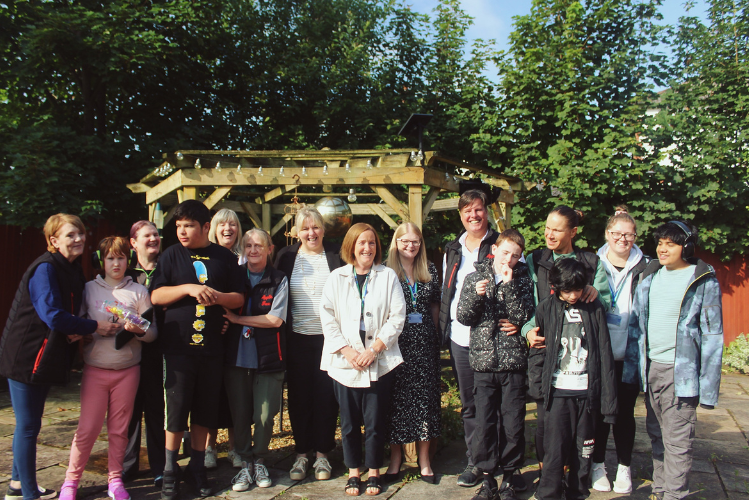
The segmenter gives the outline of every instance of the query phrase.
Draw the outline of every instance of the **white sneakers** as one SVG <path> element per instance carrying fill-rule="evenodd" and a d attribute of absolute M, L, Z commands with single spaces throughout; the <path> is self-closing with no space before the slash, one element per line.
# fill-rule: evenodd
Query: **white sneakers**
<path fill-rule="evenodd" d="M 231 462 L 233 467 L 236 468 L 241 468 L 243 463 L 241 458 L 237 452 L 233 449 L 228 452 L 227 459 Z"/>
<path fill-rule="evenodd" d="M 308 458 L 303 456 L 304 457 L 298 457 L 294 463 L 290 472 L 290 479 L 296 481 L 302 480 L 306 478 L 308 467 L 309 462 Z"/>
<path fill-rule="evenodd" d="M 611 485 L 607 477 L 605 463 L 593 463 L 592 466 L 591 478 L 592 484 L 593 489 L 603 492 L 611 492 Z"/>
<path fill-rule="evenodd" d="M 613 489 L 615 493 L 626 494 L 631 493 L 632 489 L 631 472 L 630 467 L 619 464 L 618 466 L 616 478 L 613 484 Z"/>
<path fill-rule="evenodd" d="M 592 466 L 591 480 L 593 489 L 603 492 L 608 492 L 612 490 L 612 486 L 607 477 L 605 464 L 601 463 L 593 463 Z M 613 484 L 613 492 L 620 494 L 627 494 L 632 492 L 631 470 L 630 467 L 619 464 L 618 466 L 616 478 Z"/>
<path fill-rule="evenodd" d="M 246 491 L 254 481 L 253 480 L 252 472 L 250 471 L 248 466 L 246 462 L 242 462 L 242 466 L 239 473 L 232 479 L 232 490 L 238 492 Z"/>
<path fill-rule="evenodd" d="M 255 482 L 259 488 L 266 488 L 272 486 L 272 482 L 267 469 L 262 462 L 256 461 L 254 464 L 254 476 Z"/>

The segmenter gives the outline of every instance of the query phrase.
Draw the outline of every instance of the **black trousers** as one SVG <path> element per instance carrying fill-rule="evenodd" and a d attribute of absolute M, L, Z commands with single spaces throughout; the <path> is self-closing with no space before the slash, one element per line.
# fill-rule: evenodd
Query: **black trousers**
<path fill-rule="evenodd" d="M 473 441 L 476 430 L 476 407 L 474 399 L 474 376 L 476 372 L 470 367 L 469 358 L 469 349 L 450 341 L 450 351 L 453 369 L 458 385 L 461 402 L 461 413 L 464 429 L 465 442 L 467 450 L 466 455 L 469 465 L 476 466 L 476 461 L 472 453 L 473 447 Z M 501 440 L 501 417 L 497 415 L 497 425 L 496 432 L 498 440 Z"/>
<path fill-rule="evenodd" d="M 499 466 L 507 476 L 522 466 L 525 448 L 524 426 L 526 411 L 525 403 L 526 385 L 526 371 L 515 371 L 514 372 L 474 373 L 474 399 L 476 411 L 476 428 L 473 438 L 473 447 L 472 454 L 475 460 L 475 465 L 483 471 L 494 474 Z M 496 428 L 501 429 L 498 437 Z"/>
<path fill-rule="evenodd" d="M 163 475 L 165 463 L 165 437 L 164 426 L 165 418 L 163 376 L 163 359 L 157 346 L 143 343 L 142 350 L 140 381 L 134 404 L 133 412 L 128 429 L 128 443 L 124 460 L 123 477 L 129 479 L 139 472 L 139 458 L 141 446 L 142 422 L 145 415 L 147 453 L 151 472 L 154 477 Z"/>
<path fill-rule="evenodd" d="M 610 428 L 613 427 L 613 433 L 617 455 L 618 463 L 625 466 L 630 466 L 635 437 L 636 428 L 634 410 L 640 390 L 636 385 L 628 384 L 622 382 L 623 361 L 615 361 L 616 376 L 618 381 L 617 389 L 618 412 L 615 425 L 611 425 L 603 422 L 603 415 L 599 415 L 596 425 L 595 445 L 593 456 L 593 463 L 603 463 L 605 459 L 606 449 Z"/>
<path fill-rule="evenodd" d="M 543 472 L 536 495 L 539 500 L 561 500 L 563 491 L 562 479 L 565 464 L 570 464 L 565 495 L 565 500 L 583 500 L 589 496 L 591 461 L 594 446 L 595 426 L 598 410 L 589 410 L 587 397 L 578 398 L 572 397 L 553 397 L 545 419 L 545 452 Z"/>
<path fill-rule="evenodd" d="M 544 430 L 546 410 L 543 399 L 539 400 L 536 400 L 537 413 L 537 417 L 535 437 L 535 444 L 537 460 L 542 464 L 544 461 Z"/>
<path fill-rule="evenodd" d="M 374 382 L 370 382 L 370 387 L 364 388 L 351 388 L 334 381 L 334 389 L 341 411 L 341 431 L 345 465 L 350 469 L 358 468 L 362 463 L 362 444 L 361 427 L 363 423 L 365 430 L 365 453 L 364 466 L 369 469 L 382 468 L 384 461 L 384 449 L 386 441 L 386 429 L 391 397 L 392 388 L 395 381 L 395 371 L 391 371 Z"/>
<path fill-rule="evenodd" d="M 289 332 L 287 338 L 287 367 L 288 409 L 297 453 L 306 453 L 311 450 L 326 454 L 335 448 L 335 433 L 338 417 L 338 405 L 333 388 L 333 381 L 326 372 L 320 369 L 324 339 L 323 335 L 307 335 Z"/>

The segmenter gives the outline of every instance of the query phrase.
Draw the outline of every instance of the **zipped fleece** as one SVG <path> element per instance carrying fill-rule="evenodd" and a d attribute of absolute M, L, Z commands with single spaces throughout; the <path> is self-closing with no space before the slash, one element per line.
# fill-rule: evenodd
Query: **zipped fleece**
<path fill-rule="evenodd" d="M 535 310 L 533 294 L 534 290 L 533 283 L 528 273 L 528 267 L 523 263 L 518 263 L 513 270 L 513 278 L 510 282 L 495 284 L 494 257 L 490 254 L 485 260 L 474 264 L 476 271 L 466 277 L 457 310 L 457 321 L 471 328 L 469 347 L 469 362 L 472 369 L 477 372 L 495 372 L 527 370 L 528 347 L 526 341 L 519 332 L 514 335 L 507 335 L 500 330 L 499 319 L 506 319 L 519 327 L 529 321 Z M 485 295 L 481 296 L 476 293 L 476 284 L 484 279 L 489 280 Z"/>
<path fill-rule="evenodd" d="M 677 397 L 699 397 L 700 404 L 707 408 L 717 405 L 720 386 L 723 346 L 722 297 L 719 283 L 712 267 L 700 259 L 690 259 L 690 264 L 696 264 L 695 272 L 682 299 L 676 335 L 674 374 L 675 393 Z M 647 393 L 647 330 L 649 314 L 649 293 L 655 273 L 663 266 L 654 258 L 643 273 L 642 280 L 636 290 L 632 312 L 630 316 L 627 347 L 625 352 L 623 372 L 623 382 L 638 385 Z"/>
<path fill-rule="evenodd" d="M 589 303 L 578 301 L 574 306 L 581 314 L 586 339 L 588 343 L 588 356 L 587 360 L 588 382 L 587 396 L 589 409 L 599 409 L 606 423 L 614 424 L 618 413 L 617 392 L 617 381 L 613 355 L 606 320 L 606 313 L 599 299 Z M 541 384 L 544 401 L 547 411 L 550 407 L 551 395 L 551 380 L 557 364 L 559 346 L 564 320 L 565 308 L 574 307 L 559 299 L 558 295 L 551 295 L 538 305 L 536 313 L 536 322 L 545 338 L 546 362 L 543 367 Z"/>

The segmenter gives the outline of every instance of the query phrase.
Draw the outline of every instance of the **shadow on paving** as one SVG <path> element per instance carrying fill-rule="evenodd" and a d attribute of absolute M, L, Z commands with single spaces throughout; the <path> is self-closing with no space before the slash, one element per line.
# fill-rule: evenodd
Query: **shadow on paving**
<path fill-rule="evenodd" d="M 749 500 L 749 446 L 746 438 L 749 427 L 749 376 L 727 374 L 722 381 L 719 407 L 712 411 L 699 409 L 689 499 L 700 500 Z M 339 445 L 329 457 L 334 470 L 330 481 L 316 481 L 313 474 L 298 482 L 290 480 L 288 474 L 295 457 L 289 447 L 273 451 L 266 461 L 273 484 L 270 488 L 261 489 L 254 485 L 247 492 L 232 492 L 231 483 L 238 470 L 233 468 L 226 458 L 226 453 L 219 454 L 218 467 L 207 474 L 217 497 L 234 500 L 253 499 L 297 499 L 320 500 L 345 498 L 344 486 L 348 478 Z M 59 490 L 64 480 L 70 448 L 80 412 L 78 396 L 80 374 L 74 374 L 72 382 L 65 388 L 53 388 L 45 408 L 43 427 L 38 440 L 37 463 L 39 484 Z M 455 481 L 466 465 L 465 444 L 461 436 L 440 446 L 433 460 L 438 482 L 435 486 L 421 481 L 415 464 L 404 464 L 400 481 L 385 486 L 379 498 L 399 500 L 432 499 L 471 499 L 477 488 L 461 488 Z M 649 439 L 645 427 L 645 406 L 642 394 L 636 408 L 636 432 L 632 466 L 633 492 L 629 495 L 591 491 L 591 500 L 602 500 L 624 497 L 646 500 L 651 491 L 652 466 Z M 95 445 L 79 487 L 77 500 L 107 499 L 107 439 L 105 425 Z M 7 393 L 0 393 L 0 450 L 0 482 L 5 483 L 10 479 L 12 460 L 11 442 L 15 422 Z M 526 429 L 526 461 L 522 473 L 530 488 L 517 496 L 522 500 L 529 499 L 534 489 L 533 481 L 539 476 L 533 446 L 535 427 L 535 403 L 527 406 Z M 160 500 L 160 491 L 154 485 L 150 475 L 144 446 L 141 456 L 141 474 L 125 485 L 133 500 Z M 606 464 L 609 478 L 613 480 L 616 473 L 617 459 L 611 435 L 607 448 Z M 180 499 L 185 500 L 195 498 L 194 492 L 183 482 Z M 190 459 L 184 457 L 179 463 L 184 468 Z"/>

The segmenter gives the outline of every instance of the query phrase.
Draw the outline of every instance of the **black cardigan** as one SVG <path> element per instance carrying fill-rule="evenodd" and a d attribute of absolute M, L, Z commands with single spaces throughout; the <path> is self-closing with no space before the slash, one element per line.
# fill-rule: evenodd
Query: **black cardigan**
<path fill-rule="evenodd" d="M 287 331 L 293 332 L 292 310 L 291 285 L 291 277 L 298 252 L 302 242 L 297 242 L 296 244 L 287 246 L 280 250 L 275 260 L 274 267 L 285 274 L 289 281 L 289 300 L 286 325 Z M 339 246 L 323 241 L 323 246 L 330 271 L 343 266 L 344 264 L 340 257 L 339 250 Z"/>

